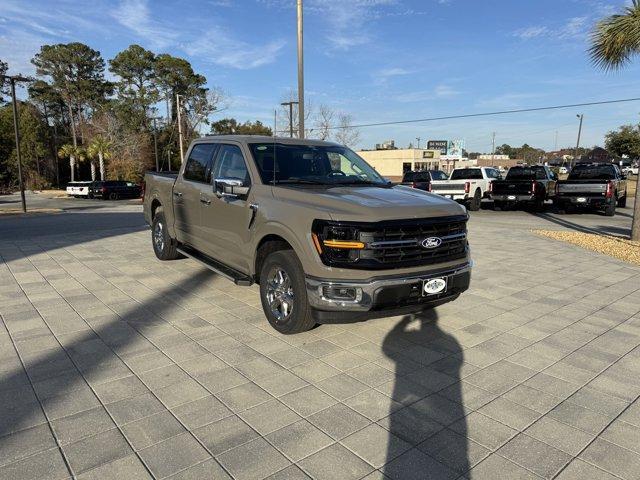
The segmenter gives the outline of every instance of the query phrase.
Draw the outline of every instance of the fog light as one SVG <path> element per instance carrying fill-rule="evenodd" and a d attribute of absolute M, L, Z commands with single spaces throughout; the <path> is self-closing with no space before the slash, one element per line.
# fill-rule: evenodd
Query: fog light
<path fill-rule="evenodd" d="M 326 299 L 337 301 L 343 301 L 356 302 L 361 300 L 362 296 L 362 289 L 355 287 L 326 285 L 322 287 L 322 296 Z"/>

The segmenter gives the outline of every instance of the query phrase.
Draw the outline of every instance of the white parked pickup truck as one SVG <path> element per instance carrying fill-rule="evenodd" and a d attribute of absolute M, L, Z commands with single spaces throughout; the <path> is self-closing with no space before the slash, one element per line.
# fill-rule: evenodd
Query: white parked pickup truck
<path fill-rule="evenodd" d="M 430 185 L 430 191 L 437 194 L 456 201 L 465 204 L 468 210 L 475 211 L 479 210 L 482 198 L 489 198 L 491 181 L 503 178 L 498 169 L 490 167 L 467 167 L 453 170 L 448 180 L 433 180 Z"/>

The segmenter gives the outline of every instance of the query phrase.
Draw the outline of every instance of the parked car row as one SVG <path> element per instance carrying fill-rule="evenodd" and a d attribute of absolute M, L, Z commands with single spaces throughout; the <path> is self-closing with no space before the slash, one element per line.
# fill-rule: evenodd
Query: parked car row
<path fill-rule="evenodd" d="M 67 195 L 79 198 L 83 197 L 92 199 L 94 198 L 114 200 L 125 198 L 140 198 L 142 194 L 142 190 L 141 186 L 132 182 L 122 181 L 77 181 L 68 183 L 66 189 Z"/>
<path fill-rule="evenodd" d="M 453 170 L 449 178 L 441 171 L 406 172 L 402 184 L 441 195 L 465 205 L 468 210 L 475 211 L 480 209 L 482 199 L 493 199 L 493 210 L 499 210 L 511 207 L 525 206 L 539 210 L 545 209 L 545 202 L 550 201 L 561 211 L 589 208 L 603 210 L 606 216 L 614 216 L 616 207 L 625 207 L 627 196 L 626 174 L 616 164 L 588 163 L 580 163 L 573 168 L 566 180 L 559 180 L 557 174 L 546 165 L 518 165 L 509 169 L 504 179 L 500 171 L 491 167 L 467 167 Z"/>

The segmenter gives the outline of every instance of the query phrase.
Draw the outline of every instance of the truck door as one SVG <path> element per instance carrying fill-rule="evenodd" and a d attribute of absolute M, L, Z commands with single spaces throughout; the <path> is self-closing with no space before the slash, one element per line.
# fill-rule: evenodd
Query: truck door
<path fill-rule="evenodd" d="M 226 143 L 220 145 L 213 164 L 212 173 L 212 184 L 206 194 L 203 193 L 201 207 L 202 234 L 206 239 L 203 252 L 220 261 L 242 272 L 250 271 L 249 260 L 244 247 L 249 239 L 249 223 L 252 216 L 252 212 L 249 206 L 248 195 L 241 195 L 224 194 L 222 180 L 233 181 L 249 189 L 251 185 L 251 181 L 245 158 L 239 145 Z"/>
<path fill-rule="evenodd" d="M 200 199 L 203 192 L 210 193 L 211 164 L 217 145 L 212 143 L 201 143 L 193 146 L 188 155 L 182 174 L 178 176 L 173 191 L 173 205 L 175 220 L 175 226 L 179 241 L 186 243 L 198 249 L 202 248 L 201 221 L 201 208 Z"/>

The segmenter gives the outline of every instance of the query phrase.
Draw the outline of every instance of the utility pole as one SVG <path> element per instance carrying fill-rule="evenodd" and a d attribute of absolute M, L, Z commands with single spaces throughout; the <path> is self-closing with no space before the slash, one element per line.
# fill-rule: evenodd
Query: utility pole
<path fill-rule="evenodd" d="M 153 123 L 153 129 L 154 145 L 154 149 L 156 168 L 156 172 L 160 171 L 159 162 L 158 152 L 157 135 L 157 127 L 156 123 L 157 117 L 152 117 Z"/>
<path fill-rule="evenodd" d="M 301 139 L 305 138 L 304 119 L 304 69 L 303 46 L 303 4 L 302 0 L 297 0 L 297 47 L 298 69 L 298 94 L 299 134 L 299 138 Z"/>
<path fill-rule="evenodd" d="M 8 79 L 10 83 L 12 100 L 13 113 L 17 160 L 19 185 L 21 198 L 22 209 L 25 214 L 27 212 L 22 172 L 20 142 L 19 122 L 17 102 L 15 88 L 15 84 L 18 82 L 28 82 L 30 79 L 18 75 L 14 76 L 2 76 L 2 83 Z"/>
<path fill-rule="evenodd" d="M 417 143 L 417 147 L 419 150 L 420 146 L 421 137 L 416 137 Z"/>
<path fill-rule="evenodd" d="M 571 168 L 576 161 L 577 163 L 578 155 L 578 151 L 580 142 L 581 132 L 583 121 L 584 114 L 578 114 L 575 116 L 580 119 L 579 123 L 579 127 L 577 139 L 576 148 L 574 158 L 572 162 L 571 163 Z"/>
<path fill-rule="evenodd" d="M 181 117 L 180 94 L 176 94 L 177 121 L 178 123 L 179 139 L 180 159 L 182 164 L 184 162 L 183 141 L 183 137 Z"/>
<path fill-rule="evenodd" d="M 300 106 L 299 102 L 295 101 L 290 101 L 288 102 L 284 102 L 280 104 L 283 106 L 288 106 L 289 108 L 289 127 L 290 137 L 293 138 L 293 105 L 295 104 L 299 105 L 299 116 L 300 114 Z M 299 137 L 302 138 L 304 137 Z"/>
<path fill-rule="evenodd" d="M 276 137 L 277 135 L 277 109 L 274 109 L 274 121 L 273 126 L 274 124 L 273 132 L 273 136 Z"/>
<path fill-rule="evenodd" d="M 492 163 L 494 163 L 495 158 L 495 142 L 496 132 L 493 132 L 492 135 Z"/>

